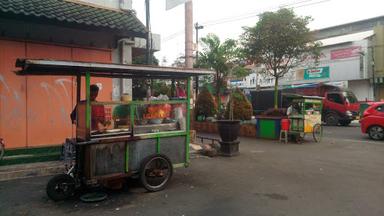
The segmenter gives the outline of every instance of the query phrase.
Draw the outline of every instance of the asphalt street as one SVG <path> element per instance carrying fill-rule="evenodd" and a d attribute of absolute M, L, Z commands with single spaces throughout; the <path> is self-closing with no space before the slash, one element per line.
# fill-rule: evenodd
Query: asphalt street
<path fill-rule="evenodd" d="M 45 193 L 45 187 L 49 177 L 42 177 L 0 182 L 0 216 L 33 215 L 183 215 L 250 215 L 275 216 L 290 215 L 295 216 L 322 215 L 343 215 L 348 216 L 361 215 L 380 216 L 384 215 L 384 141 L 380 142 L 370 141 L 367 136 L 360 133 L 359 127 L 353 125 L 349 127 L 325 127 L 324 138 L 321 143 L 314 143 L 309 135 L 303 144 L 284 144 L 277 141 L 241 138 L 240 155 L 231 158 L 221 157 L 210 158 L 194 154 L 189 168 L 176 170 L 170 184 L 165 190 L 154 193 L 148 193 L 135 182 L 131 182 L 125 190 L 115 191 L 108 191 L 108 199 L 98 203 L 83 203 L 76 197 L 68 201 L 56 203 L 48 199 Z"/>

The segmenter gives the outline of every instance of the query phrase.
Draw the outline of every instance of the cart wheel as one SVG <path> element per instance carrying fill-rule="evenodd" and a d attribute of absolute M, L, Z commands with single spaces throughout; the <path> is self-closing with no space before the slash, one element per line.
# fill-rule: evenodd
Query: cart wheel
<path fill-rule="evenodd" d="M 296 134 L 294 137 L 294 141 L 298 144 L 302 144 L 304 140 L 304 134 L 303 136 L 300 134 Z"/>
<path fill-rule="evenodd" d="M 313 138 L 315 142 L 320 142 L 322 137 L 323 131 L 322 125 L 318 124 L 315 124 L 313 127 Z"/>
<path fill-rule="evenodd" d="M 70 175 L 66 174 L 60 174 L 55 176 L 51 179 L 49 181 L 46 188 L 46 192 L 49 198 L 55 201 L 61 201 L 67 199 L 74 194 L 75 190 L 75 181 Z"/>
<path fill-rule="evenodd" d="M 160 154 L 156 154 L 150 156 L 143 160 L 140 170 L 140 178 L 141 182 L 147 191 L 154 192 L 162 190 L 166 187 L 173 174 L 173 168 L 172 164 L 170 160 L 167 156 Z"/>

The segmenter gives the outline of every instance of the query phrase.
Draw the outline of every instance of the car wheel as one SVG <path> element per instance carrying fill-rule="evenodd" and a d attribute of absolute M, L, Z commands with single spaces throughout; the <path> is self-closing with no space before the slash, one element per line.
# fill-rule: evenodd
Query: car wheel
<path fill-rule="evenodd" d="M 328 113 L 325 118 L 326 125 L 331 126 L 337 126 L 339 122 L 339 118 L 337 114 L 333 113 Z"/>
<path fill-rule="evenodd" d="M 368 131 L 369 137 L 374 140 L 380 140 L 384 139 L 384 128 L 380 126 L 373 126 L 368 129 Z"/>

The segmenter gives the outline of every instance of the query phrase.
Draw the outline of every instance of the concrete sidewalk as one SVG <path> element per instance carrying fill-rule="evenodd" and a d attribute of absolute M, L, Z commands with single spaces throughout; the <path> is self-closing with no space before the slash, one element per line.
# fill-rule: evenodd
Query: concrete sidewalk
<path fill-rule="evenodd" d="M 65 170 L 65 166 L 63 162 L 61 161 L 52 161 L 48 162 L 41 162 L 25 164 L 12 165 L 4 166 L 0 166 L 0 181 L 3 181 L 16 179 L 33 177 L 40 176 L 44 176 L 51 175 L 64 172 Z"/>

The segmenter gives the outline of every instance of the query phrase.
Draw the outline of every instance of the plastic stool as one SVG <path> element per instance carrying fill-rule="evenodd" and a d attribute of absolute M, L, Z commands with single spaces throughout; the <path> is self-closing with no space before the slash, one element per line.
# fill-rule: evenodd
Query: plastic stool
<path fill-rule="evenodd" d="M 283 139 L 286 144 L 288 141 L 288 131 L 290 127 L 290 120 L 288 119 L 281 119 L 281 123 L 280 138 L 280 143 Z"/>
<path fill-rule="evenodd" d="M 280 143 L 283 139 L 285 143 L 288 143 L 288 131 L 286 130 L 281 130 L 280 133 Z"/>

